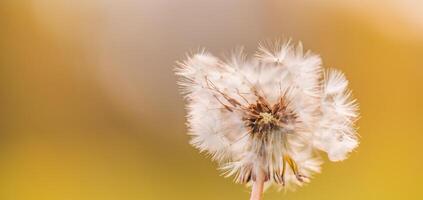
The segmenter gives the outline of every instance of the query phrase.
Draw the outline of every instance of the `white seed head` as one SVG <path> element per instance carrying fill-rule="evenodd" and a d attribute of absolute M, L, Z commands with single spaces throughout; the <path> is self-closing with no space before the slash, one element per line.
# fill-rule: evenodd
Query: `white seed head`
<path fill-rule="evenodd" d="M 345 76 L 338 70 L 322 70 L 320 56 L 308 52 L 304 54 L 301 43 L 294 47 L 289 42 L 270 44 L 261 44 L 255 57 L 247 59 L 242 51 L 238 51 L 227 61 L 223 61 L 203 51 L 189 57 L 176 68 L 176 73 L 179 77 L 179 84 L 187 101 L 187 117 L 189 133 L 192 137 L 191 144 L 200 150 L 208 153 L 219 163 L 226 176 L 234 176 L 237 183 L 248 183 L 255 180 L 257 173 L 264 172 L 267 183 L 288 186 L 301 185 L 309 180 L 313 174 L 320 171 L 319 151 L 327 152 L 330 161 L 339 161 L 345 159 L 349 153 L 358 146 L 357 134 L 354 124 L 359 115 L 357 102 L 352 99 Z"/>

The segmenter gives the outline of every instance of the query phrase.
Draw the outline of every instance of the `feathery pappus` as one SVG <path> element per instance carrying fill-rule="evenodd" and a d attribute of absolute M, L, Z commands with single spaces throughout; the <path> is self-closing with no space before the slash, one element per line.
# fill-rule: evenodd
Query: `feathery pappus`
<path fill-rule="evenodd" d="M 321 159 L 321 152 L 325 152 L 331 161 L 342 161 L 358 146 L 358 136 L 356 132 L 355 123 L 358 117 L 358 105 L 351 95 L 346 77 L 341 71 L 334 69 L 323 69 L 321 58 L 309 51 L 304 52 L 301 43 L 294 45 L 289 42 L 260 43 L 255 56 L 247 57 L 242 50 L 235 51 L 229 59 L 222 60 L 203 50 L 187 58 L 184 62 L 179 62 L 175 71 L 179 78 L 179 84 L 186 99 L 188 133 L 192 136 L 191 144 L 217 161 L 226 176 L 233 176 L 236 183 L 252 183 L 261 178 L 266 185 L 297 186 L 309 181 L 313 174 L 320 171 Z"/>

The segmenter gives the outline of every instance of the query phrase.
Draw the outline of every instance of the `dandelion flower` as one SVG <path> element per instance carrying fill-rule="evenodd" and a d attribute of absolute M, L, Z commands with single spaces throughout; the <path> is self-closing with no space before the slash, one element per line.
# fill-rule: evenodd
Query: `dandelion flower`
<path fill-rule="evenodd" d="M 252 185 L 251 199 L 260 199 L 265 185 L 278 185 L 284 188 L 300 186 L 309 181 L 313 174 L 320 171 L 320 152 L 326 152 L 330 161 L 340 161 L 345 159 L 349 153 L 358 146 L 358 139 L 354 125 L 358 115 L 358 105 L 351 97 L 351 93 L 348 89 L 348 82 L 342 72 L 334 69 L 323 70 L 319 56 L 308 51 L 304 54 L 302 44 L 293 45 L 289 42 L 261 43 L 254 57 L 249 58 L 240 50 L 235 51 L 230 59 L 222 60 L 203 50 L 189 57 L 183 62 L 178 63 L 176 70 L 182 90 L 187 102 L 187 123 L 192 145 L 210 155 L 212 159 L 218 162 L 225 177 L 233 176 L 236 183 Z"/>

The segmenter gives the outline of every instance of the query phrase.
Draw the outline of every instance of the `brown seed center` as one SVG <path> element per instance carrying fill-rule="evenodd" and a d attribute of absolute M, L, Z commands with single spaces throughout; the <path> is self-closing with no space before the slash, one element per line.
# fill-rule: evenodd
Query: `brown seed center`
<path fill-rule="evenodd" d="M 265 124 L 269 124 L 276 121 L 277 119 L 270 113 L 264 112 L 262 112 L 259 114 L 261 118 L 260 121 L 261 123 Z"/>
<path fill-rule="evenodd" d="M 258 99 L 255 103 L 249 105 L 245 112 L 245 117 L 243 118 L 247 127 L 249 128 L 252 135 L 266 135 L 273 130 L 277 129 L 282 128 L 292 123 L 296 120 L 296 115 L 292 111 L 287 108 L 287 105 L 282 96 L 279 101 L 272 106 L 262 97 L 260 95 Z"/>

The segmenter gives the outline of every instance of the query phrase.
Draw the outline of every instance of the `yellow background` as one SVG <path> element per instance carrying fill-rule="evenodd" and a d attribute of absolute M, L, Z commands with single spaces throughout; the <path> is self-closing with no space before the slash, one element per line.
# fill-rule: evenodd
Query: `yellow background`
<path fill-rule="evenodd" d="M 422 151 L 423 129 L 423 3 L 408 1 L 373 1 L 369 3 L 352 1 L 289 1 L 219 0 L 211 1 L 183 0 L 179 1 L 93 0 L 54 1 L 49 0 L 1 0 L 0 8 L 0 200 L 119 200 L 162 199 L 248 199 L 248 189 L 220 176 L 215 164 L 188 144 L 189 138 L 186 134 L 183 99 L 178 93 L 172 69 L 176 60 L 182 59 L 187 51 L 205 47 L 217 55 L 222 55 L 238 45 L 245 45 L 248 53 L 253 54 L 259 40 L 292 37 L 293 41 L 301 40 L 306 48 L 320 54 L 326 67 L 332 66 L 343 70 L 349 79 L 355 96 L 360 104 L 361 118 L 358 122 L 361 144 L 348 160 L 338 163 L 324 163 L 322 174 L 317 175 L 307 186 L 285 194 L 271 189 L 265 193 L 265 199 L 323 200 L 356 199 L 422 199 L 423 161 Z"/>

